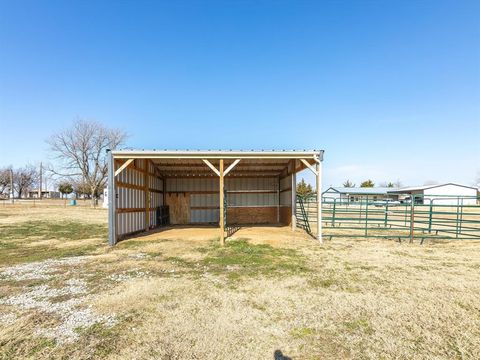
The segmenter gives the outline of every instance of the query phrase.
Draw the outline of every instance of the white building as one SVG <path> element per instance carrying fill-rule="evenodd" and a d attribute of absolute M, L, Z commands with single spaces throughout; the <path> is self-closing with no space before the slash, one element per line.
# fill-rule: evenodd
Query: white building
<path fill-rule="evenodd" d="M 389 191 L 392 194 L 408 194 L 412 197 L 415 197 L 415 202 L 418 203 L 430 204 L 431 202 L 435 205 L 476 205 L 478 198 L 478 188 L 452 183 L 446 183 L 446 184 L 419 186 L 407 187 Z"/>
<path fill-rule="evenodd" d="M 325 202 L 332 202 L 336 200 L 342 202 L 347 202 L 376 201 L 380 201 L 388 199 L 393 200 L 398 200 L 398 194 L 394 193 L 390 193 L 390 190 L 396 190 L 396 188 L 380 187 L 330 187 L 321 194 Z"/>

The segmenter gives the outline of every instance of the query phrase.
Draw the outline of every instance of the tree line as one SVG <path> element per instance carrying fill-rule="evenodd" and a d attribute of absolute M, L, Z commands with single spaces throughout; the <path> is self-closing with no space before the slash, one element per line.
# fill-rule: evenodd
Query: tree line
<path fill-rule="evenodd" d="M 399 179 L 395 182 L 383 182 L 378 185 L 381 187 L 393 188 L 397 187 L 398 188 L 402 186 L 402 185 Z M 360 187 L 365 188 L 370 188 L 375 187 L 375 183 L 370 179 L 363 181 L 360 183 Z M 356 184 L 351 181 L 348 178 L 342 185 L 347 188 L 351 188 L 356 187 Z"/>
<path fill-rule="evenodd" d="M 18 196 L 16 197 L 21 197 L 25 195 L 33 187 L 37 185 L 39 178 L 38 172 L 36 168 L 32 165 L 28 165 L 18 168 L 14 168 L 11 166 L 0 168 L 0 195 L 2 198 L 9 197 L 12 192 Z"/>
<path fill-rule="evenodd" d="M 85 196 L 94 200 L 99 198 L 106 186 L 108 168 L 107 161 L 107 150 L 114 150 L 123 145 L 127 137 L 126 133 L 119 129 L 106 127 L 98 122 L 81 119 L 77 119 L 67 128 L 53 134 L 46 140 L 53 162 L 46 167 L 46 171 L 56 184 L 56 188 L 63 195 L 74 193 L 77 197 Z M 28 165 L 19 168 L 7 167 L 0 168 L 0 196 L 4 198 L 13 193 L 18 198 L 25 197 L 28 192 L 41 184 L 40 172 L 34 165 Z"/>
<path fill-rule="evenodd" d="M 37 168 L 33 165 L 27 165 L 23 167 L 17 168 L 10 166 L 0 168 L 0 199 L 10 198 L 12 195 L 12 187 L 13 189 L 13 196 L 16 198 L 24 198 L 33 190 L 38 191 L 40 184 L 40 174 Z M 91 198 L 91 189 L 89 185 L 82 181 L 78 181 L 60 178 L 60 180 L 55 182 L 55 187 L 63 197 L 73 193 L 77 197 Z M 103 187 L 98 187 L 94 197 L 99 197 L 103 192 Z"/>

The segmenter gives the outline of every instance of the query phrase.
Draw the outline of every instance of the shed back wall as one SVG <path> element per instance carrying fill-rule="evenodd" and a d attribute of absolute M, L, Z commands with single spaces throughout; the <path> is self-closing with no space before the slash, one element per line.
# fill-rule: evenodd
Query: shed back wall
<path fill-rule="evenodd" d="M 277 210 L 279 202 L 279 181 L 277 177 L 259 178 L 229 178 L 228 175 L 225 179 L 225 188 L 227 192 L 227 222 L 240 224 L 243 223 L 268 223 L 277 222 Z M 189 210 L 189 223 L 218 223 L 219 219 L 219 178 L 168 178 L 166 181 L 166 189 L 167 195 L 181 193 L 188 194 L 190 207 Z"/>

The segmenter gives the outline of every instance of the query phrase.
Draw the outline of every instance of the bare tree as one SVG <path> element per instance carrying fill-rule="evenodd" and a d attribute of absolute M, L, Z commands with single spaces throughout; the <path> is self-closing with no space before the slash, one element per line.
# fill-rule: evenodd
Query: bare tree
<path fill-rule="evenodd" d="M 10 194 L 11 188 L 10 190 L 11 184 L 11 174 L 12 168 L 10 167 L 3 167 L 5 168 L 0 168 L 0 196 L 4 196 Z"/>
<path fill-rule="evenodd" d="M 38 172 L 35 166 L 31 165 L 27 165 L 25 167 L 14 170 L 13 181 L 14 189 L 17 193 L 18 198 L 20 198 L 30 190 L 30 189 L 37 184 L 39 176 Z"/>
<path fill-rule="evenodd" d="M 59 132 L 51 136 L 47 141 L 57 160 L 57 168 L 49 168 L 53 173 L 60 176 L 66 177 L 73 181 L 80 181 L 86 184 L 90 191 L 93 206 L 96 197 L 99 192 L 105 185 L 107 178 L 107 158 L 106 149 L 114 150 L 124 142 L 128 135 L 123 131 L 118 129 L 110 129 L 97 122 L 79 119 L 73 122 L 72 127 Z"/>
<path fill-rule="evenodd" d="M 343 187 L 350 188 L 355 187 L 355 184 L 348 179 L 343 183 Z"/>

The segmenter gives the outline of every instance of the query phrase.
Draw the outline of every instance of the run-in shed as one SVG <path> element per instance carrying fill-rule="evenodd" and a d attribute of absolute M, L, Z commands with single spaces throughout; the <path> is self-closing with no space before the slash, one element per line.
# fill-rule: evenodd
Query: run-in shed
<path fill-rule="evenodd" d="M 296 173 L 308 168 L 316 175 L 317 200 L 321 200 L 321 165 L 323 158 L 323 150 L 299 151 L 174 151 L 120 150 L 109 152 L 108 186 L 109 202 L 109 244 L 113 245 L 123 238 L 133 234 L 159 227 L 168 223 L 172 225 L 203 224 L 219 224 L 221 242 L 224 243 L 226 227 L 247 224 L 286 224 L 295 229 Z M 317 201 L 317 238 L 321 241 L 321 204 Z"/>

